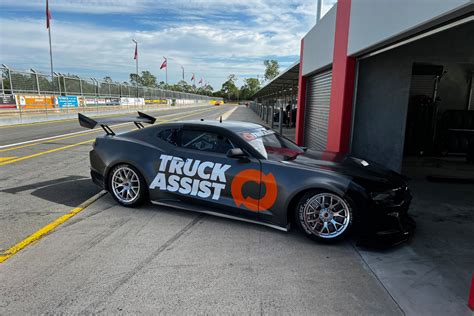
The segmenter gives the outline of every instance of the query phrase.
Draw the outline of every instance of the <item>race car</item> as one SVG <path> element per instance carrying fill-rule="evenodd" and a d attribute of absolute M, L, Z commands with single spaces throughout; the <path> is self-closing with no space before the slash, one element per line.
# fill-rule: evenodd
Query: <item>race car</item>
<path fill-rule="evenodd" d="M 255 223 L 286 231 L 295 223 L 308 238 L 329 243 L 347 237 L 355 228 L 360 236 L 375 236 L 387 243 L 395 244 L 406 240 L 413 234 L 415 223 L 407 213 L 412 198 L 406 182 L 402 176 L 371 162 L 346 155 L 315 151 L 301 147 L 270 129 L 261 125 L 247 122 L 203 120 L 184 121 L 165 123 L 144 128 L 143 123 L 154 124 L 155 118 L 140 112 L 137 117 L 113 119 L 93 119 L 79 114 L 80 125 L 89 128 L 100 126 L 106 131 L 106 135 L 97 137 L 90 153 L 91 174 L 93 182 L 108 191 L 119 204 L 128 207 L 135 207 L 148 200 L 152 203 Z M 117 135 L 111 130 L 110 123 L 134 122 L 139 129 Z"/>

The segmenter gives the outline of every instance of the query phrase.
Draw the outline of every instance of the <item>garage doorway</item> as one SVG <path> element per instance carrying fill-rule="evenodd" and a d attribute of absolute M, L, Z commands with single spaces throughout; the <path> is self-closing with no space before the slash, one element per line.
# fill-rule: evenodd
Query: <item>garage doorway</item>
<path fill-rule="evenodd" d="M 402 172 L 410 177 L 425 178 L 432 181 L 467 182 L 474 182 L 474 109 L 472 105 L 474 64 L 461 62 L 457 63 L 423 63 L 418 62 L 413 63 L 409 96 L 405 134 L 403 167 Z"/>

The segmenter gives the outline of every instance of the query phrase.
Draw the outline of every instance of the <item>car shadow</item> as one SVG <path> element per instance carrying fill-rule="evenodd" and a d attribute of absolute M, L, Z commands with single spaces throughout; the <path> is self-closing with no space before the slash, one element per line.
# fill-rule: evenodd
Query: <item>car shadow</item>
<path fill-rule="evenodd" d="M 78 176 L 68 176 L 46 181 L 41 181 L 21 186 L 13 187 L 1 190 L 0 192 L 11 194 L 18 194 L 32 190 L 31 195 L 51 202 L 68 206 L 75 207 L 89 198 L 93 195 L 100 191 L 100 188 L 93 184 L 89 177 Z"/>

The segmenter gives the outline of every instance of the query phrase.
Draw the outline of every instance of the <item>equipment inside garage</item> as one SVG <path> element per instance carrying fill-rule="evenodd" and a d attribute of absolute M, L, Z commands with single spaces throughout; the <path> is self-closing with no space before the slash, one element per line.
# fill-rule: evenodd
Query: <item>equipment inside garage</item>
<path fill-rule="evenodd" d="M 375 160 L 384 161 L 396 169 L 412 177 L 422 176 L 435 181 L 474 181 L 474 107 L 473 102 L 474 42 L 474 22 L 469 22 L 449 28 L 387 51 L 360 59 L 352 145 L 355 152 L 366 151 L 370 144 L 383 144 L 387 151 L 374 153 Z"/>

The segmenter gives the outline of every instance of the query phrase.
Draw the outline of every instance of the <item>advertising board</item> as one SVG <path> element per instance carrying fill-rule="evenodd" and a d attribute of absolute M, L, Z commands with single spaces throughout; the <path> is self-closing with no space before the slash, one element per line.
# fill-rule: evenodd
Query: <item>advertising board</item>
<path fill-rule="evenodd" d="M 77 96 L 58 96 L 56 99 L 57 102 L 56 103 L 59 107 L 60 108 L 73 108 L 78 107 L 79 104 Z"/>
<path fill-rule="evenodd" d="M 1 96 L 0 97 L 0 108 L 15 108 L 17 107 L 15 99 L 13 95 L 3 95 Z"/>
<path fill-rule="evenodd" d="M 145 102 L 144 98 L 133 98 L 123 97 L 121 98 L 120 99 L 120 104 L 123 105 L 144 105 L 145 103 Z"/>
<path fill-rule="evenodd" d="M 167 104 L 167 100 L 165 99 L 145 99 L 145 104 Z"/>
<path fill-rule="evenodd" d="M 55 97 L 53 96 L 37 95 L 15 95 L 16 103 L 17 106 L 26 109 L 36 109 L 53 108 L 55 103 Z"/>

